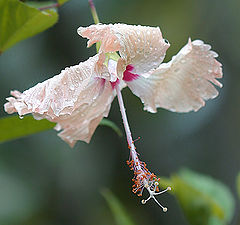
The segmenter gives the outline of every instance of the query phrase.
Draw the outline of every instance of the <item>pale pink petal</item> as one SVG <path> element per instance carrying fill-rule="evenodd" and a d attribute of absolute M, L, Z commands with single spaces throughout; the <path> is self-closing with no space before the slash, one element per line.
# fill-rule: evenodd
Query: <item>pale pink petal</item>
<path fill-rule="evenodd" d="M 98 72 L 100 68 L 98 64 L 99 55 L 90 58 L 86 61 L 78 65 L 67 68 L 57 75 L 50 79 L 38 84 L 22 93 L 15 91 L 10 93 L 15 97 L 6 98 L 9 102 L 5 104 L 5 111 L 9 113 L 17 112 L 21 116 L 32 112 L 37 119 L 45 118 L 53 122 L 58 123 L 58 128 L 65 129 L 59 134 L 62 138 L 72 145 L 78 140 L 83 140 L 88 142 L 101 119 L 108 114 L 111 102 L 114 96 L 110 82 L 104 80 L 98 77 L 99 76 Z"/>
<path fill-rule="evenodd" d="M 55 118 L 52 122 L 57 122 L 59 126 L 58 125 L 57 129 L 63 129 L 58 135 L 71 146 L 74 146 L 77 140 L 81 140 L 89 143 L 92 136 L 95 130 L 103 117 L 107 117 L 110 109 L 111 103 L 114 97 L 113 91 L 110 82 L 98 79 L 90 84 L 81 94 L 79 97 L 79 101 L 83 103 L 75 110 L 73 112 L 70 116 L 60 116 L 59 118 Z M 100 94 L 96 95 L 97 91 Z"/>
<path fill-rule="evenodd" d="M 127 82 L 127 84 L 134 94 L 140 97 L 145 106 L 144 109 L 155 113 L 158 106 L 172 111 L 181 112 L 196 111 L 204 105 L 206 100 L 214 98 L 219 94 L 213 84 L 222 87 L 222 84 L 215 78 L 222 78 L 222 71 L 221 64 L 214 58 L 218 55 L 210 49 L 210 45 L 206 45 L 202 41 L 198 40 L 193 41 L 189 40 L 188 44 L 181 49 L 181 50 L 170 62 L 161 64 L 148 78 L 140 77 L 130 82 Z"/>
<path fill-rule="evenodd" d="M 133 25 L 119 24 L 111 24 L 107 25 L 103 24 L 97 24 L 85 28 L 81 27 L 77 30 L 80 35 L 89 39 L 88 47 L 97 42 L 101 42 L 100 52 L 114 52 L 119 51 L 121 58 L 119 61 L 118 70 L 118 76 L 122 79 L 122 74 L 126 67 L 126 66 L 130 64 L 134 66 L 134 73 L 142 75 L 142 76 L 151 70 L 159 66 L 159 65 L 163 60 L 165 56 L 166 51 L 170 45 L 166 40 L 162 38 L 162 35 L 159 27 L 137 26 Z"/>

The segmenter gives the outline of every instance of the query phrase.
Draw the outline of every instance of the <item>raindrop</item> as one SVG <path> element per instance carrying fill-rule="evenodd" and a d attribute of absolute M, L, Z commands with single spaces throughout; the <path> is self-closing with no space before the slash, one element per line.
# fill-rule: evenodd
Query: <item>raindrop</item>
<path fill-rule="evenodd" d="M 168 44 L 169 44 L 169 41 L 166 39 L 164 39 L 165 43 Z"/>
<path fill-rule="evenodd" d="M 210 69 L 207 71 L 210 73 L 214 72 Z"/>
<path fill-rule="evenodd" d="M 74 91 L 73 90 L 75 89 L 73 85 L 71 85 L 70 88 L 70 90 Z"/>
<path fill-rule="evenodd" d="M 78 88 L 79 85 L 77 81 L 74 82 L 74 87 L 77 88 Z"/>

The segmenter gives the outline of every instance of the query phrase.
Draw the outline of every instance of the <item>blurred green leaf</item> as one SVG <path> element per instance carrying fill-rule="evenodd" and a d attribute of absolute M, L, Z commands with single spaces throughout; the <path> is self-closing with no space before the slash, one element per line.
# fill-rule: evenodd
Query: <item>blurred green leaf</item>
<path fill-rule="evenodd" d="M 70 0 L 57 0 L 57 2 L 61 5 L 62 5 L 68 1 Z"/>
<path fill-rule="evenodd" d="M 240 172 L 237 177 L 237 188 L 239 199 L 240 197 Z"/>
<path fill-rule="evenodd" d="M 56 23 L 58 19 L 58 13 L 54 10 L 49 10 L 41 11 L 22 2 L 18 0 L 0 0 L 0 29 L 1 33 L 0 38 L 0 54 L 18 42 L 25 39 L 37 34 L 41 32 L 50 27 Z"/>
<path fill-rule="evenodd" d="M 39 8 L 50 6 L 56 4 L 56 2 L 52 1 L 46 1 L 40 2 L 32 1 L 28 1 L 24 3 L 27 4 L 27 5 L 38 9 Z M 56 6 L 55 8 L 57 8 Z"/>
<path fill-rule="evenodd" d="M 109 127 L 113 129 L 117 134 L 119 137 L 122 137 L 122 132 L 118 126 L 113 122 L 107 119 L 102 119 L 102 122 L 101 120 L 100 125 Z"/>
<path fill-rule="evenodd" d="M 28 1 L 24 4 L 26 4 L 30 6 L 34 7 L 38 9 L 39 8 L 53 8 L 57 9 L 58 7 L 63 5 L 64 4 L 68 1 L 70 0 L 58 0 L 56 4 L 56 1 L 46 1 L 40 2 L 32 1 Z"/>
<path fill-rule="evenodd" d="M 112 213 L 113 214 L 117 225 L 133 225 L 135 224 L 126 212 L 126 211 L 123 206 L 120 202 L 113 194 L 110 190 L 106 189 L 102 191 L 102 194 L 107 202 L 110 209 L 111 209 Z"/>
<path fill-rule="evenodd" d="M 228 224 L 231 220 L 233 215 L 234 209 L 234 200 L 232 195 L 228 188 L 223 184 L 216 180 L 208 176 L 204 175 L 185 169 L 180 171 L 178 175 L 173 175 L 170 180 L 172 184 L 172 192 L 169 192 L 175 195 L 179 202 L 183 210 L 186 217 L 191 225 L 224 225 Z"/>
<path fill-rule="evenodd" d="M 55 123 L 49 122 L 49 121 L 45 119 L 41 120 L 36 120 L 30 115 L 28 115 L 21 119 L 17 116 L 10 116 L 2 118 L 0 118 L 0 143 L 3 142 L 23 137 L 36 133 L 43 131 L 45 131 L 51 129 L 55 126 Z M 106 119 L 103 119 L 100 123 L 101 124 L 98 125 L 107 126 L 113 129 L 118 135 L 122 135 L 122 134 L 119 128 L 113 122 Z"/>
<path fill-rule="evenodd" d="M 55 126 L 55 123 L 52 123 L 47 120 L 35 120 L 32 116 L 28 115 L 30 116 L 26 116 L 22 119 L 21 119 L 17 116 L 11 116 L 5 117 L 0 119 L 0 142 L 3 142 L 11 140 L 29 135 L 43 131 L 51 129 Z"/>

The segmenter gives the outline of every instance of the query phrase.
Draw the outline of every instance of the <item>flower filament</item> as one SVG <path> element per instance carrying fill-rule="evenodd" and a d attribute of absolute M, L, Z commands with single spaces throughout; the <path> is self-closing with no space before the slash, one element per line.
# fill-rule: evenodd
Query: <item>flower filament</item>
<path fill-rule="evenodd" d="M 149 197 L 145 200 L 141 200 L 142 204 L 144 204 L 149 200 L 152 198 L 158 205 L 162 208 L 163 212 L 167 212 L 167 208 L 163 206 L 159 203 L 155 197 L 157 195 L 159 195 L 171 189 L 170 187 L 162 191 L 159 191 L 159 187 L 158 187 L 160 179 L 161 178 L 157 178 L 155 174 L 150 172 L 147 168 L 145 162 L 140 161 L 138 154 L 136 151 L 136 148 L 133 141 L 129 125 L 128 123 L 124 105 L 123 100 L 119 86 L 120 85 L 116 85 L 115 89 L 116 88 L 119 105 L 122 116 L 124 126 L 127 138 L 128 146 L 130 150 L 130 160 L 127 161 L 127 163 L 132 171 L 133 170 L 134 174 L 134 178 L 131 180 L 134 182 L 132 191 L 135 193 L 138 193 L 138 196 L 142 196 L 142 195 L 144 188 L 148 191 L 149 195 Z"/>

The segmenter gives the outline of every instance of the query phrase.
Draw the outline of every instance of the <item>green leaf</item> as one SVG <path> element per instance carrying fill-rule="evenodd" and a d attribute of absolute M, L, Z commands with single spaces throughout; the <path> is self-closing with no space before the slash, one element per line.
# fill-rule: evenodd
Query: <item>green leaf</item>
<path fill-rule="evenodd" d="M 56 11 L 52 9 L 50 10 L 41 11 L 22 2 L 18 0 L 0 0 L 0 29 L 1 33 L 0 38 L 0 53 L 3 52 L 18 42 L 25 39 L 35 35 L 41 32 L 50 27 L 56 23 L 58 19 L 58 15 Z"/>
<path fill-rule="evenodd" d="M 223 184 L 216 180 L 208 176 L 204 175 L 188 170 L 181 170 L 178 174 L 171 177 L 172 188 L 173 192 L 169 192 L 175 195 L 179 202 L 183 210 L 186 217 L 191 225 L 224 225 L 228 224 L 231 220 L 233 216 L 234 208 L 234 200 L 232 195 L 228 188 Z"/>
<path fill-rule="evenodd" d="M 122 137 L 122 132 L 117 125 L 113 122 L 107 119 L 102 119 L 102 120 L 99 125 L 106 126 L 111 128 L 116 132 L 119 137 Z"/>
<path fill-rule="evenodd" d="M 57 0 L 57 2 L 61 5 L 62 5 L 68 1 L 70 0 Z"/>
<path fill-rule="evenodd" d="M 28 1 L 24 3 L 27 4 L 27 5 L 38 9 L 39 8 L 45 7 L 49 6 L 56 5 L 56 2 L 52 1 L 46 1 L 40 2 L 32 1 Z M 51 7 L 54 8 L 58 8 L 56 7 Z"/>
<path fill-rule="evenodd" d="M 5 117 L 0 119 L 0 143 L 8 141 L 27 136 L 32 134 L 37 133 L 51 129 L 55 126 L 55 123 L 49 122 L 49 121 L 45 119 L 41 120 L 36 120 L 30 115 L 28 115 L 21 119 L 17 116 L 11 116 Z M 113 122 L 106 119 L 103 119 L 100 123 L 99 125 L 111 127 L 118 135 L 122 135 L 120 130 Z"/>
<path fill-rule="evenodd" d="M 239 198 L 240 198 L 240 172 L 237 177 L 237 190 Z"/>
<path fill-rule="evenodd" d="M 123 206 L 120 202 L 113 194 L 110 190 L 106 189 L 102 191 L 102 194 L 107 202 L 109 207 L 110 208 L 115 219 L 117 225 L 133 225 L 135 224 L 129 216 Z"/>
<path fill-rule="evenodd" d="M 32 116 L 28 115 L 30 116 L 26 116 L 22 119 L 21 119 L 17 116 L 11 116 L 5 117 L 0 119 L 0 142 L 4 142 L 7 141 L 26 136 L 43 131 L 51 129 L 55 126 L 55 123 L 52 123 L 47 120 L 35 120 Z"/>

